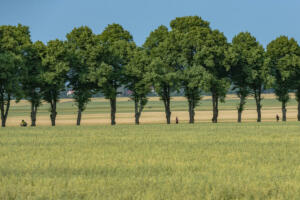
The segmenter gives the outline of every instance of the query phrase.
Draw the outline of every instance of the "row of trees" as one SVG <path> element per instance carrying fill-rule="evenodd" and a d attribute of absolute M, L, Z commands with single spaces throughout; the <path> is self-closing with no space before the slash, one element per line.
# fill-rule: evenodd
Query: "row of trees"
<path fill-rule="evenodd" d="M 147 100 L 147 95 L 153 87 L 164 103 L 167 124 L 171 120 L 171 93 L 182 89 L 188 102 L 189 122 L 194 124 L 195 108 L 199 103 L 202 92 L 210 92 L 212 96 L 213 114 L 212 122 L 217 123 L 218 119 L 218 104 L 224 100 L 231 85 L 241 101 L 237 107 L 238 113 L 238 122 L 242 122 L 242 113 L 248 97 L 253 94 L 257 108 L 257 121 L 261 123 L 262 93 L 265 88 L 273 88 L 278 99 L 282 104 L 282 120 L 286 122 L 286 105 L 289 99 L 289 92 L 295 92 L 298 103 L 298 120 L 300 120 L 300 59 L 300 48 L 297 42 L 292 38 L 281 36 L 269 43 L 266 49 L 248 32 L 238 33 L 230 44 L 222 32 L 211 29 L 208 22 L 197 16 L 179 17 L 170 22 L 170 30 L 164 26 L 160 26 L 149 35 L 142 47 L 138 47 L 134 42 L 130 33 L 117 24 L 108 25 L 102 33 L 98 35 L 93 33 L 91 29 L 85 26 L 74 29 L 66 35 L 66 41 L 55 40 L 49 41 L 46 45 L 39 41 L 33 43 L 30 38 L 29 28 L 21 25 L 15 26 L 0 26 L 0 104 L 2 127 L 5 127 L 11 100 L 24 98 L 31 103 L 31 125 L 35 126 L 38 109 L 43 100 L 50 104 L 50 117 L 52 125 L 55 126 L 56 114 L 56 108 L 60 93 L 64 90 L 66 85 L 74 91 L 74 98 L 78 110 L 77 125 L 80 125 L 81 116 L 93 94 L 101 91 L 109 101 L 111 108 L 111 124 L 115 125 L 116 101 L 119 87 L 125 86 L 132 91 L 131 97 L 134 102 L 135 110 L 135 122 L 139 125 L 139 119 Z"/>

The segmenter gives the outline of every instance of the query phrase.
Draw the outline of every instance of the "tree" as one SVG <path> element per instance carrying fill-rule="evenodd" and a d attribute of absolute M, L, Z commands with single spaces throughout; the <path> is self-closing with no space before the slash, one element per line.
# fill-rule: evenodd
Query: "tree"
<path fill-rule="evenodd" d="M 300 78 L 299 80 L 300 72 L 300 55 L 298 52 L 296 57 L 295 55 L 293 58 L 293 60 L 291 60 L 292 64 L 293 67 L 294 65 L 294 72 L 292 78 L 292 83 L 294 91 L 295 89 L 295 94 L 296 100 L 298 103 L 298 107 L 297 120 L 300 121 Z M 300 53 L 300 50 L 299 51 Z"/>
<path fill-rule="evenodd" d="M 195 62 L 195 55 L 200 51 L 204 44 L 203 37 L 211 32 L 208 22 L 203 20 L 197 16 L 188 16 L 186 17 L 182 17 L 172 20 L 170 24 L 173 32 L 177 34 L 181 34 L 181 39 L 179 43 L 181 49 L 181 53 L 179 61 L 181 65 L 180 70 L 180 80 L 184 90 L 184 94 L 188 101 L 189 109 L 189 123 L 194 123 L 195 112 L 194 109 L 198 104 L 201 98 L 201 89 L 203 89 L 205 69 L 200 65 Z"/>
<path fill-rule="evenodd" d="M 73 96 L 75 100 L 78 110 L 77 121 L 77 125 L 80 125 L 82 112 L 86 109 L 86 105 L 90 100 L 93 94 L 95 93 L 94 88 L 92 82 L 88 78 L 90 72 L 89 71 L 91 66 L 89 61 L 90 53 L 92 49 L 95 44 L 94 34 L 93 34 L 91 29 L 85 26 L 85 27 L 74 28 L 67 36 L 68 58 L 70 67 L 70 71 L 68 73 L 68 86 L 74 91 Z"/>
<path fill-rule="evenodd" d="M 258 116 L 257 121 L 260 122 L 261 120 L 261 96 L 262 90 L 266 82 L 266 74 L 264 68 L 264 49 L 249 32 L 241 32 L 233 38 L 232 42 L 232 46 L 229 50 L 227 55 L 228 55 L 230 66 L 230 76 L 232 81 L 234 85 L 234 89 L 240 99 L 240 102 L 237 108 L 238 110 L 238 122 L 241 122 L 242 118 L 242 113 L 248 96 L 253 92 L 256 102 Z"/>
<path fill-rule="evenodd" d="M 36 126 L 36 117 L 38 108 L 41 104 L 42 96 L 41 85 L 42 87 L 42 59 L 45 55 L 46 47 L 42 42 L 38 41 L 34 43 L 27 46 L 26 45 L 25 52 L 26 52 L 24 56 L 25 62 L 24 66 L 22 70 L 21 82 L 22 86 L 22 90 L 24 94 L 25 99 L 26 99 L 30 102 L 31 106 L 31 126 Z"/>
<path fill-rule="evenodd" d="M 57 40 L 52 40 L 47 43 L 46 53 L 43 59 L 43 65 L 42 82 L 43 80 L 42 89 L 42 94 L 43 98 L 46 102 L 50 103 L 50 113 L 51 125 L 55 127 L 55 123 L 57 114 L 57 103 L 59 100 L 59 96 L 61 92 L 65 90 L 65 84 L 67 76 L 67 72 L 69 71 L 69 65 L 67 61 L 67 49 L 65 43 L 61 41 Z"/>
<path fill-rule="evenodd" d="M 139 120 L 142 112 L 145 106 L 148 101 L 147 95 L 151 90 L 151 80 L 149 74 L 149 65 L 151 61 L 144 50 L 141 48 L 137 48 L 134 52 L 133 56 L 125 67 L 124 73 L 125 75 L 125 84 L 128 89 L 132 92 L 131 97 L 131 98 L 134 102 L 135 110 L 135 124 L 139 125 Z"/>
<path fill-rule="evenodd" d="M 101 91 L 104 95 L 110 101 L 111 113 L 111 126 L 116 124 L 115 118 L 116 110 L 116 98 L 118 93 L 118 89 L 124 81 L 124 67 L 128 64 L 130 56 L 135 46 L 134 42 L 132 37 L 128 31 L 124 30 L 122 26 L 117 24 L 112 24 L 107 26 L 103 32 L 98 36 L 98 41 L 96 46 L 93 50 L 92 55 L 92 69 L 90 75 L 91 81 L 96 82 Z"/>
<path fill-rule="evenodd" d="M 298 50 L 293 49 L 293 55 L 291 55 L 289 60 L 288 63 L 292 69 L 291 78 L 291 82 L 292 89 L 295 93 L 295 98 L 298 104 L 298 107 L 297 120 L 300 121 L 300 78 L 299 80 L 300 72 L 300 47 L 298 43 L 297 42 L 298 48 Z M 294 48 L 296 48 L 296 44 L 294 44 Z"/>
<path fill-rule="evenodd" d="M 282 103 L 282 121 L 286 121 L 286 106 L 290 98 L 289 96 L 289 92 L 293 87 L 293 78 L 294 70 L 298 64 L 297 60 L 299 59 L 299 47 L 297 43 L 293 38 L 289 39 L 288 37 L 284 36 L 280 36 L 268 44 L 266 53 L 268 58 L 266 62 L 271 67 L 271 71 L 272 75 L 275 79 L 273 86 L 278 100 Z"/>
<path fill-rule="evenodd" d="M 206 71 L 205 76 L 205 83 L 204 87 L 206 91 L 211 92 L 212 96 L 213 114 L 212 122 L 217 124 L 218 114 L 218 107 L 219 101 L 223 102 L 225 98 L 227 92 L 230 86 L 230 81 L 228 77 L 228 68 L 225 62 L 226 56 L 225 55 L 229 45 L 226 38 L 222 33 L 217 30 L 213 30 L 207 34 L 203 35 L 203 39 L 204 43 L 202 46 L 200 51 L 196 53 L 195 58 L 195 64 L 203 66 Z"/>
<path fill-rule="evenodd" d="M 153 82 L 154 87 L 164 104 L 166 116 L 167 124 L 171 124 L 171 108 L 170 104 L 171 100 L 171 93 L 177 90 L 180 86 L 179 81 L 178 70 L 180 66 L 178 58 L 180 53 L 180 48 L 178 44 L 179 38 L 177 37 L 181 35 L 169 31 L 165 26 L 160 26 L 154 31 L 150 34 L 145 43 L 144 46 L 152 60 L 150 66 L 151 75 Z"/>
<path fill-rule="evenodd" d="M 0 26 L 0 102 L 1 122 L 1 126 L 5 128 L 7 118 L 10 107 L 10 103 L 12 99 L 20 100 L 21 96 L 20 77 L 21 68 L 24 63 L 23 57 L 24 53 L 24 47 L 30 43 L 30 37 L 29 28 L 25 26 L 20 25 L 16 26 Z"/>

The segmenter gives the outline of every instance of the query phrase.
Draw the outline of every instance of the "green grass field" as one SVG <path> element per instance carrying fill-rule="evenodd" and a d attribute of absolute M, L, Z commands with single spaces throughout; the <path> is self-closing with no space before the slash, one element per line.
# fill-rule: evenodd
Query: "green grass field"
<path fill-rule="evenodd" d="M 0 199 L 113 199 L 218 199 L 300 199 L 300 124 L 296 122 L 280 123 L 265 123 L 260 124 L 254 123 L 226 123 L 214 124 L 208 123 L 169 125 L 119 125 L 115 127 L 107 126 L 85 126 L 79 127 L 71 126 L 26 128 L 14 127 L 8 127 L 0 130 Z"/>

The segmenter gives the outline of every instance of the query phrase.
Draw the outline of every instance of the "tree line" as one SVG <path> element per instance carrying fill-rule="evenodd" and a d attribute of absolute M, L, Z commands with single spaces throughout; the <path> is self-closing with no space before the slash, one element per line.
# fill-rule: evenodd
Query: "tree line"
<path fill-rule="evenodd" d="M 163 25 L 152 31 L 142 46 L 137 46 L 133 40 L 132 35 L 119 24 L 109 24 L 101 34 L 96 34 L 87 26 L 76 28 L 66 35 L 66 40 L 52 40 L 45 44 L 40 41 L 31 42 L 29 27 L 21 25 L 14 26 L 6 25 L 0 26 L 0 106 L 2 127 L 5 127 L 10 107 L 10 102 L 14 100 L 27 99 L 31 105 L 31 125 L 35 126 L 38 109 L 43 100 L 50 104 L 50 118 L 52 126 L 55 126 L 57 105 L 60 93 L 65 90 L 66 85 L 74 91 L 73 97 L 78 110 L 77 125 L 81 123 L 81 116 L 94 93 L 100 92 L 109 100 L 111 109 L 111 124 L 115 126 L 116 102 L 119 87 L 124 86 L 132 91 L 131 98 L 134 102 L 135 114 L 135 123 L 139 124 L 141 114 L 148 100 L 147 96 L 152 87 L 164 103 L 166 122 L 171 124 L 171 92 L 182 90 L 188 102 L 189 122 L 194 124 L 195 109 L 201 99 L 202 92 L 208 92 L 212 95 L 213 124 L 218 122 L 218 103 L 224 101 L 227 93 L 232 86 L 239 99 L 238 109 L 238 122 L 242 122 L 242 113 L 249 96 L 254 95 L 257 111 L 257 122 L 261 122 L 262 96 L 264 89 L 273 88 L 278 99 L 282 105 L 282 120 L 286 122 L 286 106 L 290 98 L 289 93 L 294 91 L 298 105 L 298 121 L 300 121 L 300 48 L 296 40 L 285 36 L 281 36 L 270 42 L 265 49 L 248 31 L 237 34 L 230 43 L 221 31 L 210 28 L 210 23 L 197 16 L 189 16 L 175 18 L 170 23 L 170 29 Z"/>

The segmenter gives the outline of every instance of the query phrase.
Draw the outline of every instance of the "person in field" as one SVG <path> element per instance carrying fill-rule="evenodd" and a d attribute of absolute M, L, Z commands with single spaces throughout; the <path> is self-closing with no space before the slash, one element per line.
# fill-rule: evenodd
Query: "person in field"
<path fill-rule="evenodd" d="M 279 122 L 280 118 L 278 114 L 276 116 L 276 121 Z"/>
<path fill-rule="evenodd" d="M 23 120 L 22 120 L 20 124 L 21 127 L 26 127 L 27 126 L 27 122 Z"/>
<path fill-rule="evenodd" d="M 179 120 L 177 116 L 176 119 L 176 124 L 179 124 Z"/>

